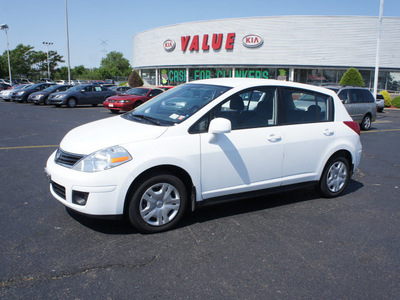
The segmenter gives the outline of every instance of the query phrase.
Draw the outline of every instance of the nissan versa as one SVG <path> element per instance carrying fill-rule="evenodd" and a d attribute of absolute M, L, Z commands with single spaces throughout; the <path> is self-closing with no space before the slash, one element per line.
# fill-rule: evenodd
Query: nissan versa
<path fill-rule="evenodd" d="M 175 226 L 187 212 L 205 204 L 222 200 L 249 197 L 301 186 L 316 185 L 324 197 L 338 197 L 345 189 L 350 177 L 359 164 L 362 150 L 359 125 L 352 120 L 335 92 L 324 88 L 296 83 L 261 79 L 229 78 L 203 80 L 182 85 L 161 94 L 126 114 L 93 122 L 73 129 L 62 140 L 59 147 L 48 159 L 46 169 L 50 182 L 50 191 L 57 200 L 73 210 L 87 215 L 102 216 L 126 217 L 139 232 L 153 233 L 167 230 Z"/>

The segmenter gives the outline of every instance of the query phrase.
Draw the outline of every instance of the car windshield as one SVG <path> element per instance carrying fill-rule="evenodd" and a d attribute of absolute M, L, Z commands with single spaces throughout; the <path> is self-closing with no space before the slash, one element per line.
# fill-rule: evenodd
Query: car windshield
<path fill-rule="evenodd" d="M 55 90 L 61 86 L 58 85 L 55 85 L 51 86 L 43 90 L 43 92 L 46 91 L 47 92 L 51 92 Z"/>
<path fill-rule="evenodd" d="M 22 84 L 24 85 L 20 85 L 12 88 L 15 90 L 24 89 L 32 85 L 26 84 Z"/>
<path fill-rule="evenodd" d="M 133 88 L 129 90 L 125 93 L 131 95 L 146 96 L 149 91 L 149 89 L 139 88 Z"/>
<path fill-rule="evenodd" d="M 69 89 L 67 90 L 71 92 L 76 92 L 81 90 L 85 87 L 81 85 L 77 85 L 77 86 L 72 87 Z"/>
<path fill-rule="evenodd" d="M 146 102 L 133 111 L 122 116 L 123 118 L 134 121 L 139 122 L 163 126 L 171 126 L 183 122 L 197 111 L 230 89 L 232 87 L 200 84 L 193 84 L 189 83 L 171 89 Z"/>

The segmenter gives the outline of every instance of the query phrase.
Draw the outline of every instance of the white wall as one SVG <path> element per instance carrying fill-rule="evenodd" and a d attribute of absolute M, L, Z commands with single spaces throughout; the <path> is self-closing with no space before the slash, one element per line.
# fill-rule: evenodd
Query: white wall
<path fill-rule="evenodd" d="M 376 46 L 378 17 L 342 16 L 281 16 L 273 17 L 243 18 L 185 23 L 152 29 L 138 34 L 133 37 L 133 64 L 135 68 L 167 66 L 228 65 L 314 66 L 345 67 L 349 66 L 374 68 Z M 384 17 L 383 20 L 380 61 L 380 68 L 400 68 L 400 18 Z M 201 38 L 204 34 L 208 34 L 210 40 L 213 33 L 224 33 L 224 37 L 231 32 L 236 33 L 234 48 L 230 52 L 224 49 L 204 51 L 183 52 L 181 48 L 181 37 L 199 35 L 201 48 Z M 261 47 L 252 49 L 244 47 L 241 39 L 247 34 L 259 34 L 265 40 Z M 175 40 L 176 44 L 174 51 L 168 52 L 163 49 L 163 42 L 168 39 Z"/>

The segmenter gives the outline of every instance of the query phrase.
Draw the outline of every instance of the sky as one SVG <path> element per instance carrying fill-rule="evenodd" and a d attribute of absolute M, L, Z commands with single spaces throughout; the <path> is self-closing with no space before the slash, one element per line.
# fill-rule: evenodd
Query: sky
<path fill-rule="evenodd" d="M 98 68 L 102 59 L 106 53 L 113 51 L 121 52 L 132 63 L 132 39 L 134 35 L 143 31 L 154 28 L 188 22 L 221 19 L 248 17 L 294 15 L 334 15 L 376 16 L 378 21 L 380 0 L 271 0 L 191 0 L 187 1 L 177 0 L 162 1 L 154 0 L 67 0 L 67 4 L 71 68 L 82 64 L 87 68 Z M 35 51 L 47 51 L 47 47 L 42 42 L 53 42 L 49 49 L 58 52 L 66 61 L 59 66 L 67 66 L 66 0 L 0 0 L 0 23 L 9 25 L 8 35 L 10 51 L 20 44 L 33 46 Z M 400 17 L 400 0 L 384 0 L 383 17 Z M 6 37 L 4 32 L 0 32 L 0 53 L 6 52 Z"/>

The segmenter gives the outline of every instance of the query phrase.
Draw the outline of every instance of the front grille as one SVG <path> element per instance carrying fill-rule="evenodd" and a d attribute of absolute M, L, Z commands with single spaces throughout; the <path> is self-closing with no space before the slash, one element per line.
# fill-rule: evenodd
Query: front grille
<path fill-rule="evenodd" d="M 57 151 L 55 158 L 55 162 L 63 166 L 71 168 L 71 167 L 75 165 L 75 163 L 79 161 L 80 159 L 84 157 L 84 155 L 76 154 L 69 153 L 64 151 L 60 148 Z"/>
<path fill-rule="evenodd" d="M 66 194 L 65 187 L 58 184 L 52 181 L 51 180 L 51 185 L 53 190 L 55 193 L 56 194 L 60 197 L 65 200 L 66 198 Z"/>

